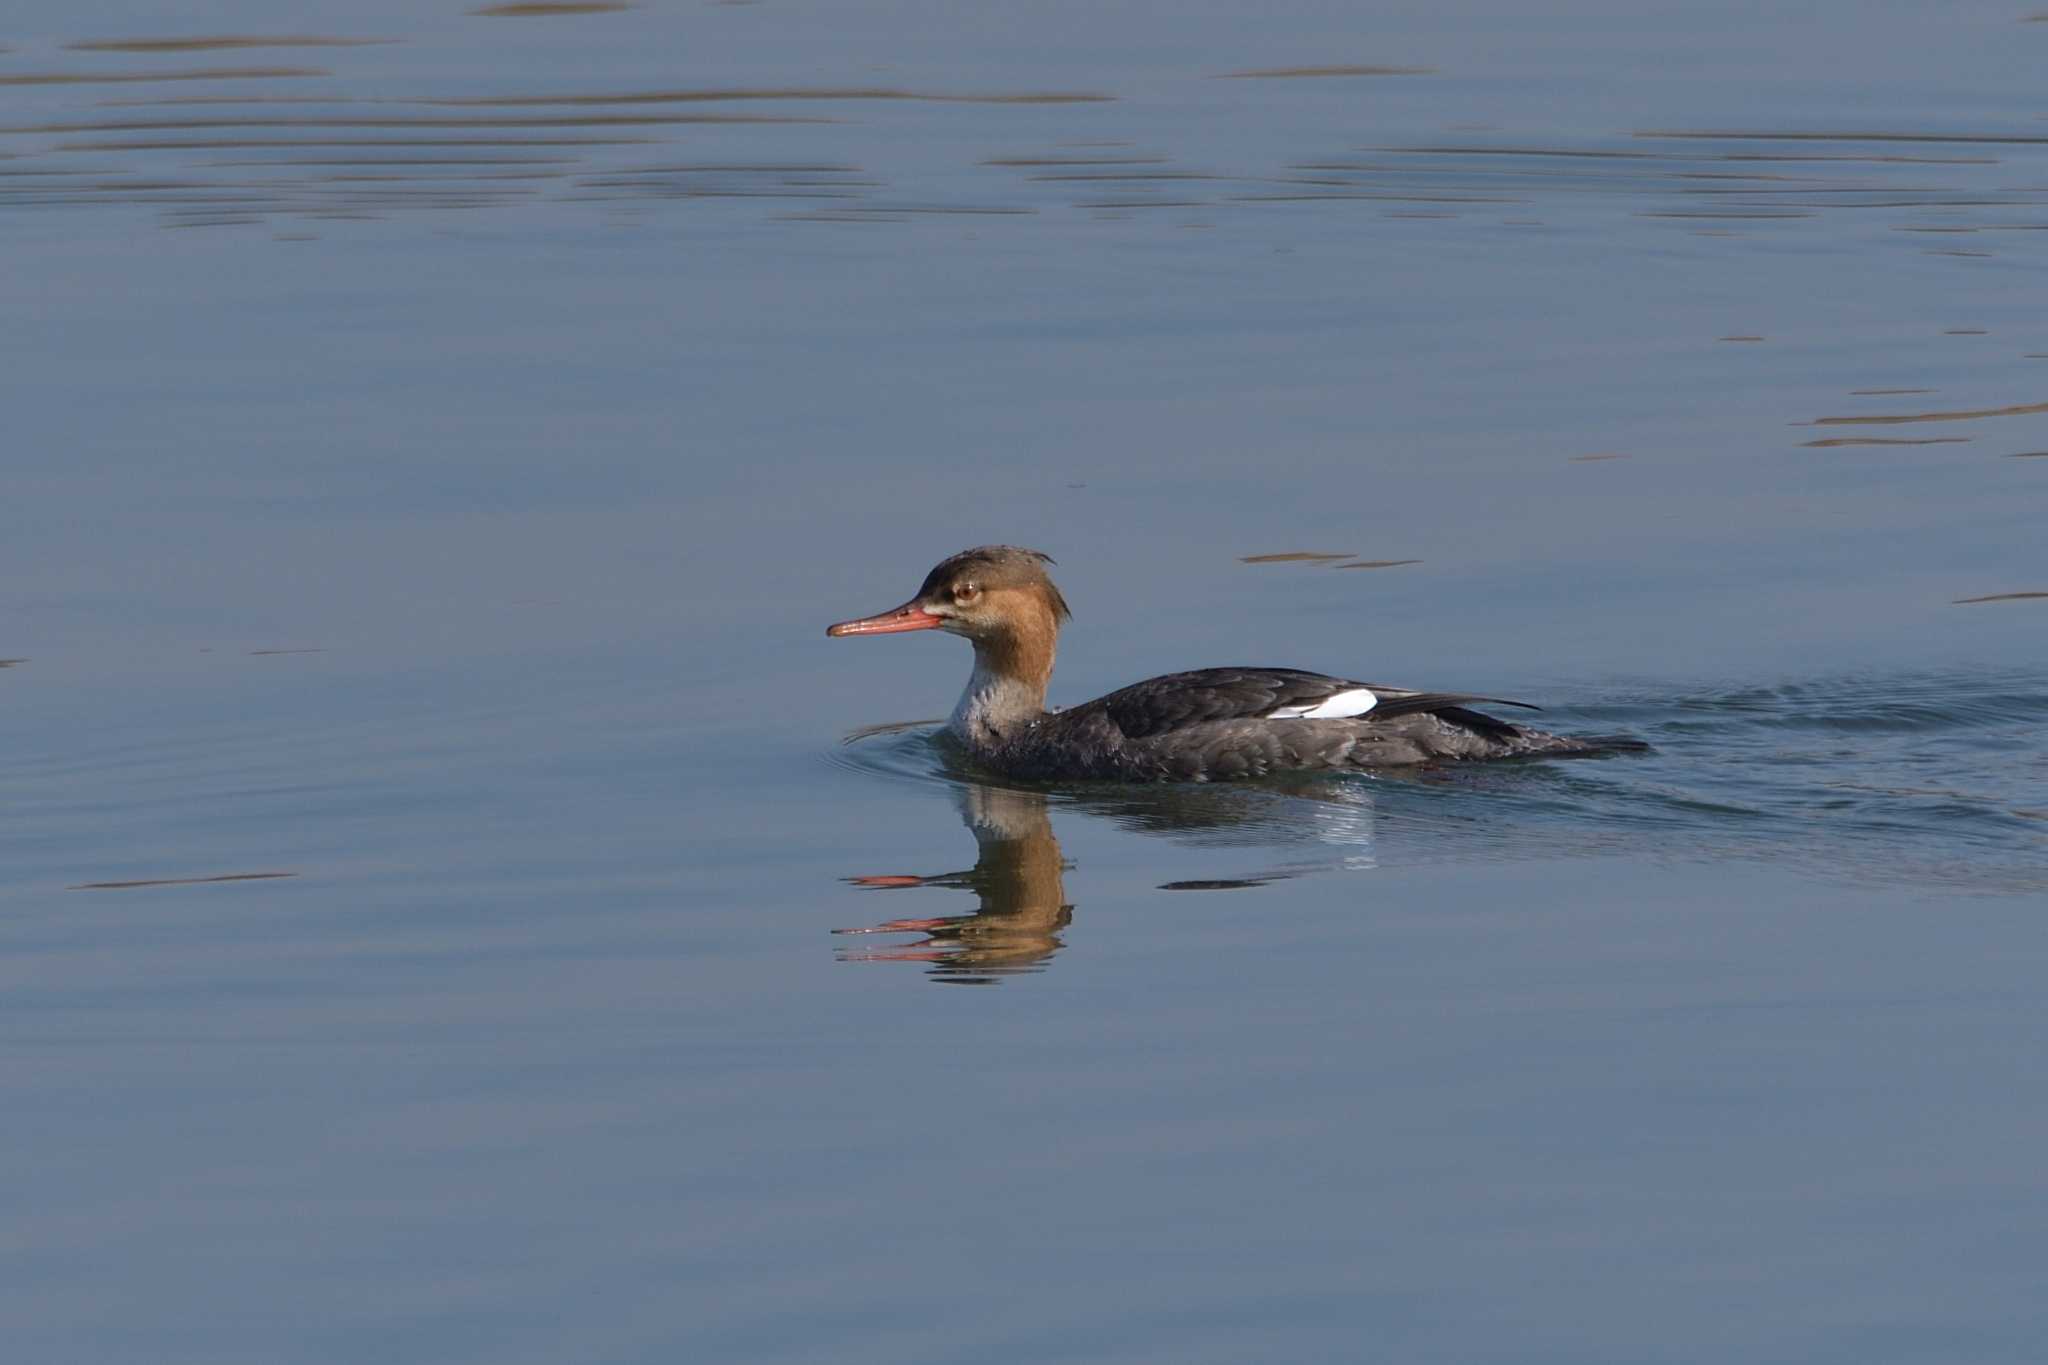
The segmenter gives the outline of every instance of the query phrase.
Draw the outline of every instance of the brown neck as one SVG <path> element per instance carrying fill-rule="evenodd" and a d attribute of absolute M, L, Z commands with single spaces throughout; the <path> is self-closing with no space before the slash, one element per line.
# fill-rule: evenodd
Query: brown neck
<path fill-rule="evenodd" d="M 1042 710 L 1055 659 L 1057 628 L 1050 611 L 1033 599 L 1029 599 L 1032 610 L 1020 611 L 1011 618 L 1011 630 L 975 642 L 977 668 L 1005 678 L 1024 689 L 1037 709 Z"/>
<path fill-rule="evenodd" d="M 1051 608 L 1031 593 L 1019 593 L 1015 606 L 1004 614 L 1004 630 L 974 639 L 975 668 L 951 721 L 951 729 L 971 747 L 986 747 L 1045 714 L 1045 695 L 1053 668 L 1058 625 Z"/>

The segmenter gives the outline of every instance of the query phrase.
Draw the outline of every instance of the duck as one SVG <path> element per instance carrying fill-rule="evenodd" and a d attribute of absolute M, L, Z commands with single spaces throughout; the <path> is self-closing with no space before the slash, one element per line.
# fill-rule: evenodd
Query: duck
<path fill-rule="evenodd" d="M 1055 562 L 1044 552 L 1011 545 L 986 545 L 955 553 L 932 568 L 910 600 L 888 611 L 833 623 L 825 633 L 832 638 L 937 630 L 964 637 L 975 651 L 970 677 L 944 729 L 979 767 L 1002 778 L 1026 781 L 1207 782 L 1254 779 L 1285 773 L 1355 771 L 1468 761 L 1593 754 L 1609 747 L 1605 742 L 1553 734 L 1472 709 L 1480 705 L 1539 710 L 1529 703 L 1462 692 L 1416 690 L 1289 668 L 1215 667 L 1155 676 L 1068 709 L 1047 709 L 1046 700 L 1061 629 L 1072 617 L 1066 600 L 1046 570 Z"/>

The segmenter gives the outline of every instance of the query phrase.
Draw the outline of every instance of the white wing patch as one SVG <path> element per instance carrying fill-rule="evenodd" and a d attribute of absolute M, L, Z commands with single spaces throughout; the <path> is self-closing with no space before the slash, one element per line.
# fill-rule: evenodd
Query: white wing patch
<path fill-rule="evenodd" d="M 1357 717 L 1366 714 L 1376 706 L 1379 699 L 1375 693 L 1365 688 L 1355 688 L 1336 693 L 1312 706 L 1284 706 L 1268 713 L 1268 719 L 1336 719 Z"/>

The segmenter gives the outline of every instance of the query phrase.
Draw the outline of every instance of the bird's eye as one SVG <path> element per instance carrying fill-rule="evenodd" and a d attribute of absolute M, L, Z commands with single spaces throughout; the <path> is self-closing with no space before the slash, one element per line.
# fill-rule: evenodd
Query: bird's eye
<path fill-rule="evenodd" d="M 981 590 L 978 585 L 971 582 L 955 584 L 951 594 L 956 604 L 964 604 L 971 603 L 979 597 Z"/>

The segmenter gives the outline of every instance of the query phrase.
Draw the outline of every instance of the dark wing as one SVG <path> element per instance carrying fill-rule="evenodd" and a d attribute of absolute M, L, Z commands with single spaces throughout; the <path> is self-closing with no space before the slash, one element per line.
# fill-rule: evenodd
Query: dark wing
<path fill-rule="evenodd" d="M 1528 710 L 1541 710 L 1538 706 L 1509 699 L 1470 694 L 1416 691 L 1370 684 L 1356 684 L 1368 687 L 1378 696 L 1379 702 L 1370 713 L 1371 718 L 1387 719 L 1401 715 L 1424 712 L 1440 714 L 1473 703 L 1510 706 Z"/>
<path fill-rule="evenodd" d="M 1278 712 L 1298 715 L 1348 693 L 1370 692 L 1374 703 L 1353 713 L 1361 720 L 1452 708 L 1467 702 L 1497 700 L 1462 694 L 1417 692 L 1291 669 L 1259 668 L 1214 668 L 1165 675 L 1134 684 L 1075 710 L 1098 711 L 1112 721 L 1127 738 L 1141 739 L 1187 726 L 1210 722 L 1274 717 Z"/>

